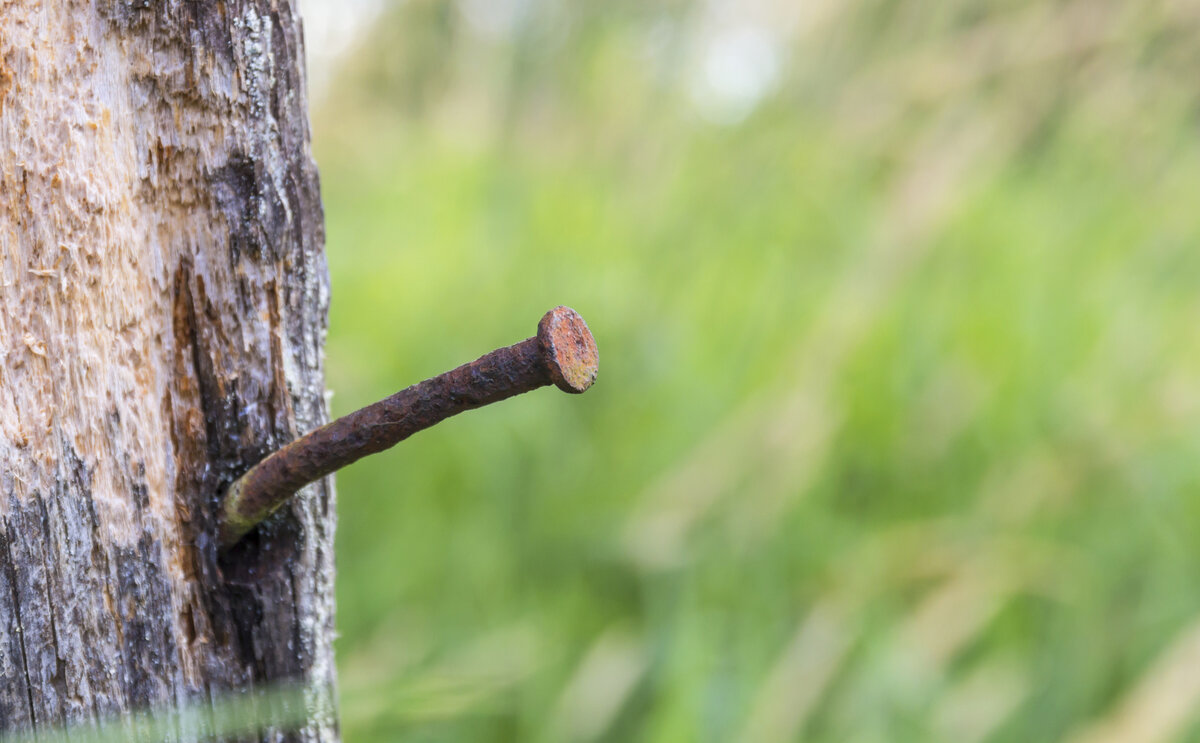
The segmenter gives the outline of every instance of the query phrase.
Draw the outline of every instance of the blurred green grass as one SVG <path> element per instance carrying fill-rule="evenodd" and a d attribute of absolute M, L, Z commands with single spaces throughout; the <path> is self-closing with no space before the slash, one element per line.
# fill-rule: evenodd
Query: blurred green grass
<path fill-rule="evenodd" d="M 1194 78 L 1196 16 L 1185 3 L 949 3 L 934 9 L 866 0 L 834 8 L 788 37 L 780 83 L 743 121 L 708 124 L 687 98 L 688 43 L 704 30 L 704 6 L 688 3 L 534 4 L 525 22 L 504 40 L 473 38 L 454 2 L 409 2 L 387 13 L 314 115 L 334 291 L 327 363 L 336 414 L 532 334 L 542 311 L 565 302 L 587 317 L 602 352 L 598 386 L 577 399 L 546 390 L 454 419 L 339 473 L 338 646 L 344 737 L 354 740 L 810 740 L 1200 740 L 1200 599 L 1195 541 L 1200 361 L 1200 227 L 1193 204 L 1200 182 Z M 648 64 L 637 49 L 649 37 L 669 63 Z"/>

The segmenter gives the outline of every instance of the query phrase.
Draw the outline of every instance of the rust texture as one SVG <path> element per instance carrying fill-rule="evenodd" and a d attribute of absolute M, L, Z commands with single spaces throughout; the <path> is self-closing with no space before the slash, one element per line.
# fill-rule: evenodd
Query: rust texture
<path fill-rule="evenodd" d="M 594 383 L 598 369 L 598 352 L 593 338 L 581 315 L 561 305 L 545 314 L 539 323 L 537 335 L 516 344 L 490 352 L 475 361 L 409 387 L 385 399 L 344 416 L 293 441 L 266 457 L 230 486 L 222 511 L 220 542 L 228 549 L 302 487 L 368 455 L 385 450 L 410 436 L 451 416 L 552 384 L 569 393 L 583 393 Z"/>

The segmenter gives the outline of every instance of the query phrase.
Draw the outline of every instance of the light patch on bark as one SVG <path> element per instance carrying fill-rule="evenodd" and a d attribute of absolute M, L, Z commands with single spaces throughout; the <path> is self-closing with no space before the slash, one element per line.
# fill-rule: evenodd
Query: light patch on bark
<path fill-rule="evenodd" d="M 88 455 L 98 516 L 117 542 L 129 543 L 135 520 L 123 478 L 112 462 L 112 410 L 128 410 L 118 429 L 128 443 L 121 452 L 144 464 L 147 485 L 157 496 L 154 510 L 160 513 L 168 476 L 161 435 L 164 429 L 159 405 L 128 405 L 163 395 L 166 374 L 160 363 L 162 339 L 144 334 L 141 318 L 162 313 L 166 306 L 164 260 L 156 253 L 165 246 L 147 245 L 144 217 L 128 197 L 136 181 L 133 153 L 114 136 L 113 109 L 124 115 L 128 88 L 120 66 L 102 51 L 110 45 L 98 41 L 98 21 L 49 9 L 24 24 L 15 23 L 7 30 L 2 76 L 20 81 L 7 87 L 0 127 L 5 198 L 1 199 L 5 260 L 0 269 L 0 353 L 4 354 L 1 420 L 7 466 L 22 473 L 18 494 L 49 490 L 55 479 L 53 455 L 60 437 Z M 61 44 L 63 38 L 76 38 L 77 46 Z"/>

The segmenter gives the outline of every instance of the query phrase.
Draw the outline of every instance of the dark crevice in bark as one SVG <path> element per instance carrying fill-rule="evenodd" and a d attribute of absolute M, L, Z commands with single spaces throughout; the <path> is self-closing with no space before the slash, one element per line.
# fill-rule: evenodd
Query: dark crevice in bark
<path fill-rule="evenodd" d="M 262 260 L 264 252 L 264 232 L 271 234 L 259 224 L 260 213 L 266 213 L 266 202 L 262 189 L 264 182 L 261 165 L 244 152 L 235 151 L 220 168 L 216 169 L 209 177 L 213 199 L 231 226 L 229 264 L 235 267 L 244 258 L 255 261 Z"/>
<path fill-rule="evenodd" d="M 28 720 L 31 730 L 37 731 L 37 710 L 33 698 L 33 690 L 34 686 L 30 676 L 28 659 L 25 644 L 24 624 L 21 617 L 21 603 L 17 588 L 18 580 L 16 569 L 17 562 L 12 551 L 12 543 L 13 525 L 5 518 L 4 531 L 5 553 L 7 557 L 6 570 L 11 592 L 12 607 L 15 627 L 13 638 L 20 651 L 21 667 L 25 688 L 25 694 L 28 706 Z"/>
<path fill-rule="evenodd" d="M 229 457 L 228 453 L 222 450 L 222 444 L 229 439 L 221 434 L 229 428 L 229 404 L 221 393 L 218 375 L 213 370 L 210 355 L 203 352 L 196 306 L 196 298 L 191 287 L 192 273 L 190 260 L 185 260 L 179 270 L 180 280 L 177 284 L 177 301 L 183 308 L 183 327 L 177 330 L 176 342 L 190 349 L 192 368 L 198 387 L 198 407 L 204 423 L 208 465 L 219 471 L 224 471 L 226 467 L 221 466 Z M 202 278 L 196 278 L 196 291 L 204 301 L 204 286 Z"/>
<path fill-rule="evenodd" d="M 50 634 L 53 644 L 56 657 L 55 670 L 49 680 L 59 700 L 66 699 L 66 678 L 61 672 L 62 662 L 58 628 L 58 618 L 54 599 L 54 595 L 62 595 L 61 587 L 62 581 L 55 571 L 55 567 L 50 560 L 50 556 L 58 553 L 50 528 L 51 522 L 46 499 L 39 499 L 38 504 L 41 510 L 41 525 L 44 538 L 44 547 L 40 552 L 42 562 L 46 577 L 46 603 Z"/>

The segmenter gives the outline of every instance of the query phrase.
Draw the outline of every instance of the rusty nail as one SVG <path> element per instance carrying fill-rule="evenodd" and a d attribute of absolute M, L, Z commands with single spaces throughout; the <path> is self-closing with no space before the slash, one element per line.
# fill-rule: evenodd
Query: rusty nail
<path fill-rule="evenodd" d="M 583 393 L 594 383 L 599 366 L 596 344 L 583 318 L 571 308 L 559 306 L 542 316 L 536 336 L 487 354 L 475 361 L 419 383 L 314 430 L 273 452 L 232 483 L 223 501 L 220 520 L 220 542 L 223 550 L 232 546 L 303 486 L 315 481 L 367 455 L 388 449 L 411 435 L 456 414 L 552 384 L 569 393 Z"/>

